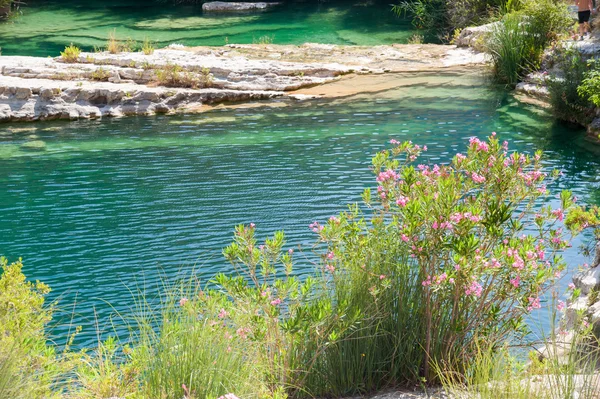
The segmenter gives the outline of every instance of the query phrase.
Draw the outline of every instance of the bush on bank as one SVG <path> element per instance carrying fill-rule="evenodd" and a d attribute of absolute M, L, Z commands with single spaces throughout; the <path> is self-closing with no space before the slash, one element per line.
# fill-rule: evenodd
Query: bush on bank
<path fill-rule="evenodd" d="M 561 192 L 559 209 L 544 205 L 547 181 L 558 176 L 543 171 L 540 152 L 530 155 L 513 152 L 493 134 L 485 142 L 472 137 L 466 152 L 457 154 L 448 165 L 427 165 L 417 163 L 426 147 L 391 140 L 392 148 L 376 154 L 372 163 L 378 189 L 363 192 L 363 205 L 351 204 L 346 212 L 310 226 L 316 237 L 313 251 L 318 258 L 315 273 L 301 279 L 293 271 L 299 255 L 286 245 L 283 231 L 259 244 L 254 224 L 236 227 L 233 243 L 223 251 L 236 272 L 217 275 L 207 287 L 191 279 L 165 293 L 159 305 L 140 296 L 131 347 L 109 338 L 92 351 L 56 354 L 45 345 L 43 328 L 51 313 L 42 309 L 46 287 L 25 282 L 19 264 L 6 268 L 1 281 L 12 281 L 11 288 L 0 291 L 0 313 L 14 329 L 32 322 L 38 345 L 32 348 L 18 341 L 16 347 L 49 363 L 60 364 L 61 384 L 40 380 L 39 362 L 17 363 L 7 357 L 8 368 L 0 367 L 0 381 L 17 378 L 32 387 L 43 386 L 27 397 L 41 398 L 49 392 L 69 398 L 216 398 L 232 393 L 244 398 L 327 397 L 361 393 L 404 384 L 439 383 L 441 375 L 469 376 L 480 362 L 482 351 L 494 353 L 506 343 L 519 342 L 528 331 L 524 318 L 541 306 L 541 299 L 567 266 L 560 255 L 570 244 L 562 221 L 572 208 L 581 219 L 586 211 L 574 206 L 570 192 Z M 11 297 L 26 305 L 9 309 Z M 570 223 L 574 234 L 583 228 L 581 224 Z M 0 341 L 3 353 L 13 344 Z"/>

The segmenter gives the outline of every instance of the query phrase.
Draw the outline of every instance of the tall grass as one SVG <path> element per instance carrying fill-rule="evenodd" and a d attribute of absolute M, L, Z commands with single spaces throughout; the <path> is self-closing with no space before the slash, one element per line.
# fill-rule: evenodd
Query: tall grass
<path fill-rule="evenodd" d="M 523 0 L 519 6 L 519 10 L 505 15 L 492 31 L 488 43 L 488 52 L 492 55 L 494 77 L 498 82 L 513 86 L 527 74 L 538 69 L 542 60 L 543 51 L 555 40 L 569 29 L 571 23 L 566 4 L 560 0 Z"/>

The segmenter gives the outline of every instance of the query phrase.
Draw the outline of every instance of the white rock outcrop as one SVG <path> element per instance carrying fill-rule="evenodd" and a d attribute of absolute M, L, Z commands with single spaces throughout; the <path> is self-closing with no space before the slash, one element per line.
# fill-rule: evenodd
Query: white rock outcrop
<path fill-rule="evenodd" d="M 229 2 L 216 1 L 212 2 L 207 2 L 202 5 L 202 10 L 210 12 L 222 12 L 241 11 L 262 10 L 282 4 L 283 3 L 277 2 Z"/>

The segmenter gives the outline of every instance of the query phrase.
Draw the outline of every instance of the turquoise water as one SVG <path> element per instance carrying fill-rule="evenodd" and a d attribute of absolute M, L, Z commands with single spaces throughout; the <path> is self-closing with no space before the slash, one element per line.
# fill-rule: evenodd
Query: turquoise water
<path fill-rule="evenodd" d="M 291 106 L 224 109 L 196 115 L 0 125 L 0 181 L 4 192 L 0 198 L 0 253 L 12 259 L 23 256 L 27 276 L 46 282 L 53 288 L 52 299 L 60 298 L 61 315 L 55 323 L 55 333 L 64 335 L 71 323 L 84 326 L 80 341 L 88 344 L 96 338 L 96 329 L 110 331 L 109 316 L 116 311 L 127 313 L 132 303 L 129 291 L 143 286 L 151 297 L 161 288 L 161 277 L 169 280 L 196 268 L 203 279 L 230 268 L 221 255 L 221 249 L 230 243 L 234 224 L 255 222 L 262 238 L 278 229 L 286 229 L 290 246 L 311 245 L 313 237 L 307 226 L 315 220 L 324 220 L 345 208 L 346 203 L 358 201 L 363 188 L 375 185 L 368 167 L 372 155 L 394 138 L 428 145 L 427 159 L 432 162 L 445 162 L 456 152 L 464 149 L 470 136 L 482 137 L 494 131 L 521 151 L 544 150 L 547 166 L 560 168 L 566 176 L 550 190 L 569 188 L 582 200 L 600 204 L 598 156 L 581 141 L 582 131 L 556 124 L 544 110 L 520 104 L 505 92 L 489 87 L 479 75 L 431 74 L 426 84 L 406 85 L 411 76 L 395 76 L 398 87 L 372 95 L 360 95 L 341 100 L 295 103 Z M 43 140 L 47 147 L 45 152 L 28 152 L 19 147 L 30 140 Z M 575 247 L 567 254 L 572 265 L 583 262 Z M 299 274 L 310 272 L 310 266 L 299 264 Z"/>
<path fill-rule="evenodd" d="M 391 12 L 390 4 L 358 0 L 354 3 L 346 1 L 306 2 L 290 2 L 268 11 L 239 14 L 203 14 L 200 6 L 174 5 L 170 2 L 139 1 L 134 0 L 90 2 L 84 5 L 81 1 L 67 0 L 31 0 L 22 9 L 22 15 L 6 23 L 0 23 L 0 46 L 4 55 L 17 55 L 56 56 L 71 42 L 89 52 L 96 47 L 105 46 L 109 33 L 115 30 L 117 38 L 123 40 L 130 39 L 140 42 L 147 38 L 155 42 L 157 47 L 163 47 L 173 43 L 219 46 L 229 43 L 248 43 L 259 42 L 264 37 L 276 44 L 301 44 L 308 42 L 367 45 L 405 43 L 415 32 L 408 20 L 398 18 Z"/>

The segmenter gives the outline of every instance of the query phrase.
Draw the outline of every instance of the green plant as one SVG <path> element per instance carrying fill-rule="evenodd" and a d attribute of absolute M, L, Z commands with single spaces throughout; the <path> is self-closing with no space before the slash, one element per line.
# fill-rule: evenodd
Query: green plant
<path fill-rule="evenodd" d="M 211 86 L 213 82 L 213 76 L 208 68 L 202 68 L 199 75 L 190 71 L 184 70 L 184 68 L 175 64 L 168 64 L 155 69 L 154 73 L 157 81 L 160 85 L 170 87 L 187 87 L 194 88 Z"/>
<path fill-rule="evenodd" d="M 136 318 L 136 327 L 139 332 L 138 344 L 131 354 L 133 364 L 138 365 L 142 378 L 142 391 L 145 397 L 170 399 L 191 398 L 214 398 L 234 392 L 242 397 L 257 397 L 266 390 L 263 380 L 258 348 L 253 346 L 245 333 L 227 320 L 223 310 L 215 306 L 220 305 L 218 292 L 214 292 L 215 299 L 209 297 L 191 281 L 183 284 L 179 289 L 168 289 L 162 299 L 159 307 L 153 307 L 142 298 L 139 302 L 139 307 L 145 310 L 139 314 L 147 315 Z"/>
<path fill-rule="evenodd" d="M 552 75 L 547 79 L 547 85 L 550 96 L 550 101 L 554 115 L 560 119 L 577 123 L 584 123 L 590 119 L 592 113 L 589 101 L 581 88 L 586 75 L 587 67 L 581 53 L 575 48 L 566 47 L 555 50 L 555 65 L 560 74 Z"/>
<path fill-rule="evenodd" d="M 34 283 L 28 282 L 22 272 L 22 264 L 20 260 L 16 262 L 9 264 L 6 258 L 0 257 L 0 265 L 2 273 L 0 280 L 0 397 L 7 398 L 54 398 L 52 388 L 63 366 L 55 354 L 53 347 L 47 346 L 46 341 L 45 326 L 50 321 L 54 306 L 44 307 L 45 297 L 50 290 L 47 285 L 39 282 Z"/>
<path fill-rule="evenodd" d="M 116 29 L 113 29 L 113 31 L 109 32 L 109 35 L 106 46 L 106 50 L 112 54 L 117 54 L 123 52 L 130 52 L 134 51 L 137 46 L 137 42 L 129 38 L 125 42 L 121 41 L 116 38 Z"/>
<path fill-rule="evenodd" d="M 100 67 L 96 69 L 91 73 L 91 78 L 92 80 L 101 81 L 107 81 L 110 76 L 110 72 L 102 67 Z"/>
<path fill-rule="evenodd" d="M 541 63 L 544 49 L 561 34 L 567 31 L 571 23 L 566 4 L 559 0 L 543 0 L 539 1 L 525 0 L 520 3 L 520 11 L 506 14 L 499 24 L 495 26 L 489 38 L 487 48 L 492 57 L 495 79 L 500 82 L 511 86 L 515 85 L 527 73 L 537 70 Z"/>
<path fill-rule="evenodd" d="M 76 383 L 71 385 L 69 395 L 74 398 L 83 399 L 90 399 L 116 397 L 125 397 L 135 399 L 144 399 L 140 392 L 139 366 L 131 360 L 131 350 L 128 346 L 121 347 L 114 338 L 110 338 L 103 342 L 99 342 L 97 347 L 93 352 L 84 351 L 79 354 L 74 372 Z"/>
<path fill-rule="evenodd" d="M 578 88 L 577 87 L 577 92 L 581 98 L 585 98 L 592 104 L 597 107 L 600 107 L 600 64 L 595 60 L 589 60 L 587 69 L 583 71 L 583 75 Z M 583 69 L 580 64 L 578 66 L 578 72 Z M 579 60 L 582 64 L 581 56 Z M 582 77 L 579 74 L 578 77 Z"/>
<path fill-rule="evenodd" d="M 75 46 L 71 43 L 69 46 L 65 47 L 64 51 L 60 53 L 63 61 L 69 63 L 74 63 L 79 61 L 79 57 L 81 53 L 81 50 L 77 47 Z"/>
<path fill-rule="evenodd" d="M 259 39 L 253 38 L 253 44 L 266 45 L 273 44 L 274 42 L 274 35 L 268 36 L 269 35 L 265 35 L 258 38 Z"/>
<path fill-rule="evenodd" d="M 423 44 L 424 40 L 424 36 L 419 34 L 414 34 L 408 39 L 407 43 L 410 44 Z"/>
<path fill-rule="evenodd" d="M 155 47 L 154 42 L 151 42 L 149 38 L 147 36 L 144 40 L 144 41 L 141 48 L 142 52 L 146 55 L 151 55 L 154 53 Z"/>

